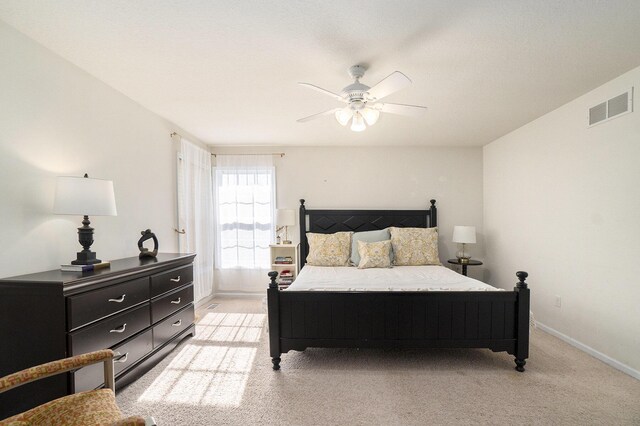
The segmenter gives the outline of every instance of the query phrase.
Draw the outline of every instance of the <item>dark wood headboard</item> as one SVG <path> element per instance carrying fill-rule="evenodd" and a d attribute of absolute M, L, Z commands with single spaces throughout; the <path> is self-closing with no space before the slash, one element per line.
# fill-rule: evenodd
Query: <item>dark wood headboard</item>
<path fill-rule="evenodd" d="M 434 199 L 430 200 L 431 206 L 424 210 L 307 210 L 304 204 L 306 200 L 300 199 L 300 263 L 304 267 L 308 251 L 307 232 L 331 234 L 336 232 L 347 231 L 359 232 L 384 229 L 388 227 L 437 227 L 437 210 Z"/>

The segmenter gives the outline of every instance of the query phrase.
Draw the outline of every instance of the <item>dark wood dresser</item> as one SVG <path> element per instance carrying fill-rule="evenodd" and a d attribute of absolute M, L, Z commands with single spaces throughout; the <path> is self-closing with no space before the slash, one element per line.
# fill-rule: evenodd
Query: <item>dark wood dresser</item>
<path fill-rule="evenodd" d="M 86 273 L 55 270 L 4 279 L 0 280 L 0 377 L 33 366 L 54 360 L 105 348 L 111 348 L 121 355 L 114 358 L 116 386 L 121 387 L 142 375 L 173 349 L 184 337 L 195 334 L 194 317 L 193 266 L 194 254 L 158 254 L 157 259 L 139 259 L 135 257 L 112 261 L 110 267 Z M 0 394 L 0 419 L 24 411 L 48 401 L 71 393 L 101 387 L 103 380 L 103 364 L 96 364 L 71 373 L 59 375 L 22 386 L 16 389 Z"/>

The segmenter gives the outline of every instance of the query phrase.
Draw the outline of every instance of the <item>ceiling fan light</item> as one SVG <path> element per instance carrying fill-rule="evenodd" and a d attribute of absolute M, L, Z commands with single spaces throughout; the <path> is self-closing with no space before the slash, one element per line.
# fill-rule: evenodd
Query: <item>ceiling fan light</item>
<path fill-rule="evenodd" d="M 352 131 L 356 131 L 358 132 L 363 131 L 366 129 L 366 125 L 363 117 L 358 111 L 354 112 L 353 117 L 351 128 Z"/>
<path fill-rule="evenodd" d="M 351 110 L 347 107 L 346 107 L 335 112 L 335 117 L 336 119 L 341 125 L 346 126 L 351 118 L 353 114 Z"/>
<path fill-rule="evenodd" d="M 366 121 L 366 123 L 370 126 L 374 125 L 378 120 L 380 115 L 380 111 L 376 109 L 372 108 L 366 108 L 362 111 L 362 115 Z"/>

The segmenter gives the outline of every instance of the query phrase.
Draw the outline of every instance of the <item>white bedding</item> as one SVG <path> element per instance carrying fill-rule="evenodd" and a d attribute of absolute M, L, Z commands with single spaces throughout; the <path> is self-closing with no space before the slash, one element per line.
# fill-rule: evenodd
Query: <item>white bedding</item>
<path fill-rule="evenodd" d="M 392 268 L 381 268 L 359 269 L 355 267 L 326 267 L 306 265 L 301 271 L 299 275 L 287 290 L 294 291 L 497 291 L 501 290 L 479 281 L 462 275 L 442 266 L 396 266 Z"/>

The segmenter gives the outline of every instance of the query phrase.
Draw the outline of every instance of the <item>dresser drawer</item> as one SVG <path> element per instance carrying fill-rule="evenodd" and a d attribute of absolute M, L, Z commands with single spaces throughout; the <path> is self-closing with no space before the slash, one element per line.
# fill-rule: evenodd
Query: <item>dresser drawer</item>
<path fill-rule="evenodd" d="M 176 311 L 181 309 L 193 302 L 194 297 L 193 284 L 189 284 L 187 287 L 165 295 L 153 300 L 151 304 L 151 311 L 152 323 L 155 323 Z"/>
<path fill-rule="evenodd" d="M 153 343 L 152 330 L 150 329 L 140 335 L 124 343 L 113 348 L 113 351 L 120 354 L 114 358 L 114 373 L 116 376 L 134 364 L 153 349 Z"/>
<path fill-rule="evenodd" d="M 121 355 L 114 357 L 114 373 L 116 376 L 134 364 L 150 352 L 153 348 L 152 330 L 149 330 L 112 348 L 115 352 Z M 104 363 L 100 363 L 85 367 L 75 372 L 73 378 L 76 392 L 91 390 L 103 385 L 104 381 Z"/>
<path fill-rule="evenodd" d="M 97 290 L 87 292 L 79 295 L 67 297 L 68 319 L 67 330 L 72 330 L 81 326 L 123 310 L 145 301 L 149 299 L 149 278 L 147 277 L 122 283 Z"/>
<path fill-rule="evenodd" d="M 72 356 L 101 349 L 113 347 L 122 341 L 150 326 L 150 309 L 149 302 L 141 306 L 105 319 L 75 332 L 69 333 L 69 344 Z"/>
<path fill-rule="evenodd" d="M 176 313 L 159 323 L 153 327 L 154 333 L 154 349 L 169 341 L 172 337 L 188 328 L 194 322 L 194 308 L 193 304 L 189 304 L 189 306 L 183 310 Z"/>
<path fill-rule="evenodd" d="M 191 264 L 183 267 L 172 269 L 172 270 L 151 276 L 151 297 L 155 297 L 162 294 L 192 282 L 193 278 L 193 268 Z"/>

